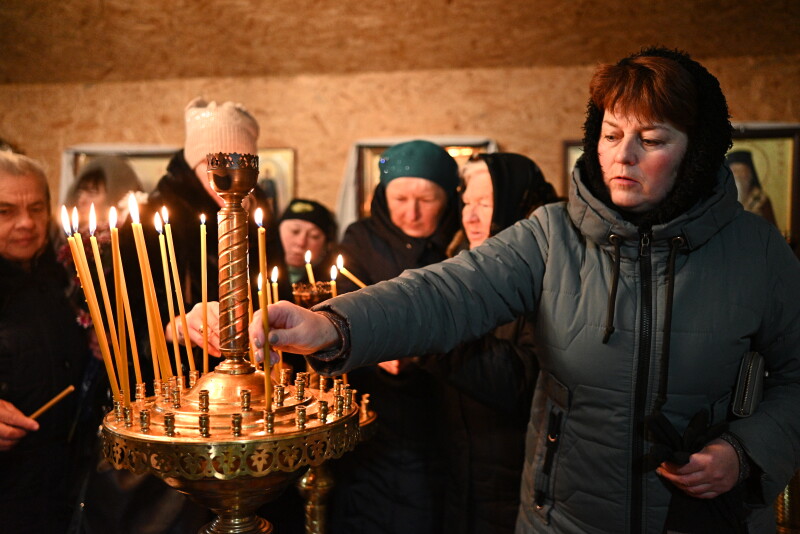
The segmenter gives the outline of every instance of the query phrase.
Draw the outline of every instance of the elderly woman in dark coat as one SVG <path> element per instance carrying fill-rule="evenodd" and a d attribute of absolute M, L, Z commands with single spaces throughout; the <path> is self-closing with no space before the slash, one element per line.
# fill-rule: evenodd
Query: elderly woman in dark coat
<path fill-rule="evenodd" d="M 441 380 L 448 476 L 445 488 L 445 512 L 442 532 L 448 534 L 511 534 L 514 528 L 525 449 L 525 436 L 538 366 L 536 360 L 532 317 L 523 315 L 475 340 L 460 345 L 449 353 L 428 357 L 425 368 Z M 474 156 L 461 171 L 465 187 L 462 193 L 462 228 L 456 235 L 448 251 L 451 257 L 463 250 L 476 248 L 488 238 L 526 217 L 539 206 L 558 200 L 552 185 L 547 182 L 536 164 L 526 156 L 510 153 L 493 153 Z"/>
<path fill-rule="evenodd" d="M 439 428 L 439 389 L 434 378 L 418 366 L 417 358 L 407 358 L 360 369 L 349 374 L 349 381 L 360 394 L 369 393 L 372 406 L 379 415 L 377 434 L 335 464 L 336 484 L 333 496 L 332 533 L 337 534 L 389 534 L 394 533 L 439 534 L 441 530 L 442 485 L 444 478 L 444 460 L 437 435 Z M 458 169 L 455 160 L 441 147 L 428 141 L 416 140 L 392 146 L 383 154 L 380 161 L 381 181 L 373 196 L 371 216 L 348 226 L 340 247 L 347 268 L 368 286 L 396 276 L 405 270 L 424 266 L 446 258 L 446 248 L 457 228 L 457 203 Z M 343 277 L 339 277 L 340 292 L 356 288 Z"/>

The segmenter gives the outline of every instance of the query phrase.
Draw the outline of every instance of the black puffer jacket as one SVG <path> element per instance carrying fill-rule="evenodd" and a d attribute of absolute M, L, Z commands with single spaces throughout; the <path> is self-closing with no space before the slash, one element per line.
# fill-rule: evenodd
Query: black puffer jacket
<path fill-rule="evenodd" d="M 0 521 L 3 532 L 64 532 L 71 512 L 69 498 L 70 486 L 76 479 L 74 450 L 69 447 L 70 432 L 75 424 L 82 376 L 90 357 L 85 330 L 77 324 L 75 312 L 65 296 L 68 275 L 56 261 L 54 252 L 48 248 L 34 263 L 29 273 L 12 263 L 0 258 L 0 399 L 11 403 L 24 414 L 29 415 L 69 385 L 75 386 L 76 390 L 38 418 L 40 429 L 27 435 L 12 450 L 0 453 Z"/>
<path fill-rule="evenodd" d="M 438 435 L 440 412 L 439 388 L 433 376 L 411 362 L 399 375 L 392 375 L 376 366 L 360 369 L 348 375 L 349 381 L 360 394 L 369 393 L 371 405 L 378 414 L 378 433 L 335 464 L 336 485 L 334 491 L 332 529 L 333 534 L 387 534 L 392 533 L 441 534 L 443 462 Z M 450 202 L 436 232 L 427 239 L 410 238 L 391 222 L 383 186 L 378 186 L 373 199 L 371 217 L 350 225 L 340 245 L 346 267 L 361 280 L 370 285 L 397 275 L 406 269 L 419 267 L 444 259 L 446 247 L 452 237 L 458 223 L 455 202 Z M 340 292 L 356 288 L 340 276 Z"/>

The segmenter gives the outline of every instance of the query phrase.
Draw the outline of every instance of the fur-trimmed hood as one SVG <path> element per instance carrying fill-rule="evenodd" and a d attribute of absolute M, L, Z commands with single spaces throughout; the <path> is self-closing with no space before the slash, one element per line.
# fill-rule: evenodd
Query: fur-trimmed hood
<path fill-rule="evenodd" d="M 695 126 L 688 132 L 689 144 L 674 187 L 665 200 L 654 210 L 646 214 L 637 221 L 641 225 L 649 226 L 668 222 L 700 201 L 709 197 L 714 189 L 717 174 L 732 143 L 732 132 L 727 104 L 718 81 L 705 67 L 693 60 L 685 52 L 652 46 L 619 61 L 617 65 L 622 65 L 634 58 L 648 56 L 668 58 L 676 62 L 688 72 L 694 81 L 698 99 Z M 598 157 L 598 143 L 605 110 L 599 108 L 589 99 L 584 126 L 584 152 L 579 163 L 584 167 L 582 174 L 584 182 L 596 197 L 612 208 L 618 210 L 611 201 L 610 195 L 604 183 Z"/>

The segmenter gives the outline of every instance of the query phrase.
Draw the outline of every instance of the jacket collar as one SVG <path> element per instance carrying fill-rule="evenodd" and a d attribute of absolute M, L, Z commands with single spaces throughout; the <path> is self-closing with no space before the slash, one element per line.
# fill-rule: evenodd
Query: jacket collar
<path fill-rule="evenodd" d="M 664 224 L 653 226 L 651 240 L 653 246 L 667 248 L 669 240 L 674 237 L 681 236 L 685 239 L 686 247 L 690 251 L 701 247 L 743 210 L 737 199 L 737 191 L 731 172 L 726 166 L 722 166 L 717 174 L 715 187 L 710 197 L 696 204 L 683 213 Z M 637 245 L 640 238 L 640 230 L 632 222 L 625 220 L 621 214 L 594 196 L 581 178 L 582 168 L 577 164 L 571 177 L 568 206 L 568 213 L 573 223 L 586 238 L 604 248 L 613 248 L 609 241 L 609 236 L 613 234 L 620 236 L 624 244 L 622 248 L 623 256 L 634 257 L 639 253 Z"/>

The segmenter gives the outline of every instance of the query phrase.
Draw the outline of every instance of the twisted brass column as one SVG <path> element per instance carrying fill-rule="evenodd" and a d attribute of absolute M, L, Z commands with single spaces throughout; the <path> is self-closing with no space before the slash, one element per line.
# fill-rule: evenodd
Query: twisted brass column
<path fill-rule="evenodd" d="M 256 156 L 218 153 L 209 157 L 208 175 L 211 186 L 226 203 L 218 213 L 219 241 L 219 322 L 220 350 L 225 361 L 216 367 L 215 371 L 224 374 L 242 374 L 254 372 L 254 368 L 247 362 L 248 344 L 247 328 L 248 324 L 249 284 L 248 269 L 248 234 L 247 213 L 242 206 L 242 201 L 256 186 L 258 174 L 258 160 Z"/>

